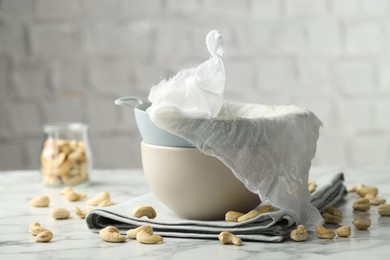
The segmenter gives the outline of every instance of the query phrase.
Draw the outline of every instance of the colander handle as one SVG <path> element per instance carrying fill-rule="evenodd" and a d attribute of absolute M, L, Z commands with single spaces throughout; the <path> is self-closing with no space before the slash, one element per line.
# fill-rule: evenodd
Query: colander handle
<path fill-rule="evenodd" d="M 117 105 L 127 106 L 132 108 L 136 108 L 139 105 L 145 103 L 145 101 L 138 97 L 132 96 L 127 96 L 129 97 L 124 97 L 116 99 L 114 102 Z"/>

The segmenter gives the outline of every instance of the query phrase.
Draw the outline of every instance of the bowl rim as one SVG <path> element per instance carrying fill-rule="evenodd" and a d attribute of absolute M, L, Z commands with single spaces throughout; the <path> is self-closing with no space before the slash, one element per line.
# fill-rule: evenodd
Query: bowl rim
<path fill-rule="evenodd" d="M 197 147 L 187 147 L 171 146 L 159 145 L 147 143 L 143 140 L 141 141 L 141 145 L 149 146 L 149 147 L 162 150 L 174 150 L 187 151 L 185 150 L 194 151 L 198 151 L 203 154 Z"/>
<path fill-rule="evenodd" d="M 153 103 L 149 102 L 143 102 L 145 103 L 141 103 L 136 106 L 135 106 L 134 110 L 141 112 L 139 113 L 149 114 L 148 111 L 146 111 L 151 105 Z"/>

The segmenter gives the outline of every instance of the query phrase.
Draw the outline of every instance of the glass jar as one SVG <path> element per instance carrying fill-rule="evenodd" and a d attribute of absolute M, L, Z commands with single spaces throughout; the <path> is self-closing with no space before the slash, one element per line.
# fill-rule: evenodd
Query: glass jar
<path fill-rule="evenodd" d="M 88 139 L 88 126 L 84 124 L 74 122 L 76 123 L 58 123 L 48 124 L 43 127 L 45 137 L 41 155 L 41 169 L 43 184 L 50 186 L 75 185 L 89 181 L 89 174 L 92 168 L 92 157 Z"/>

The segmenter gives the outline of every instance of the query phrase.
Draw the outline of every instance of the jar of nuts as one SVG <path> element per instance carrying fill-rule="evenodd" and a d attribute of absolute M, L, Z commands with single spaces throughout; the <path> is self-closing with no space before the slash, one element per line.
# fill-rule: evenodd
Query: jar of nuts
<path fill-rule="evenodd" d="M 71 185 L 75 185 L 83 182 L 87 182 L 89 178 L 88 176 L 92 166 L 92 158 L 87 135 L 88 126 L 81 123 L 53 123 L 44 126 L 44 131 L 45 137 L 42 150 L 41 157 L 42 168 L 41 169 L 43 183 L 50 186 Z"/>

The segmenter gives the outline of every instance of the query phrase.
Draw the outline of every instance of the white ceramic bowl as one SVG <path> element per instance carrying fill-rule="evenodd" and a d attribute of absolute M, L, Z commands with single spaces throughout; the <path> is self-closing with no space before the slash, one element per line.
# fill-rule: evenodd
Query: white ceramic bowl
<path fill-rule="evenodd" d="M 221 161 L 214 157 L 205 155 L 196 148 L 191 148 L 160 146 L 152 145 L 142 142 L 141 146 L 143 170 L 150 188 L 164 204 L 178 215 L 186 219 L 199 220 L 219 220 L 224 219 L 226 212 L 232 210 L 245 213 L 255 208 L 260 202 L 259 196 L 251 192 L 245 187 Z"/>

